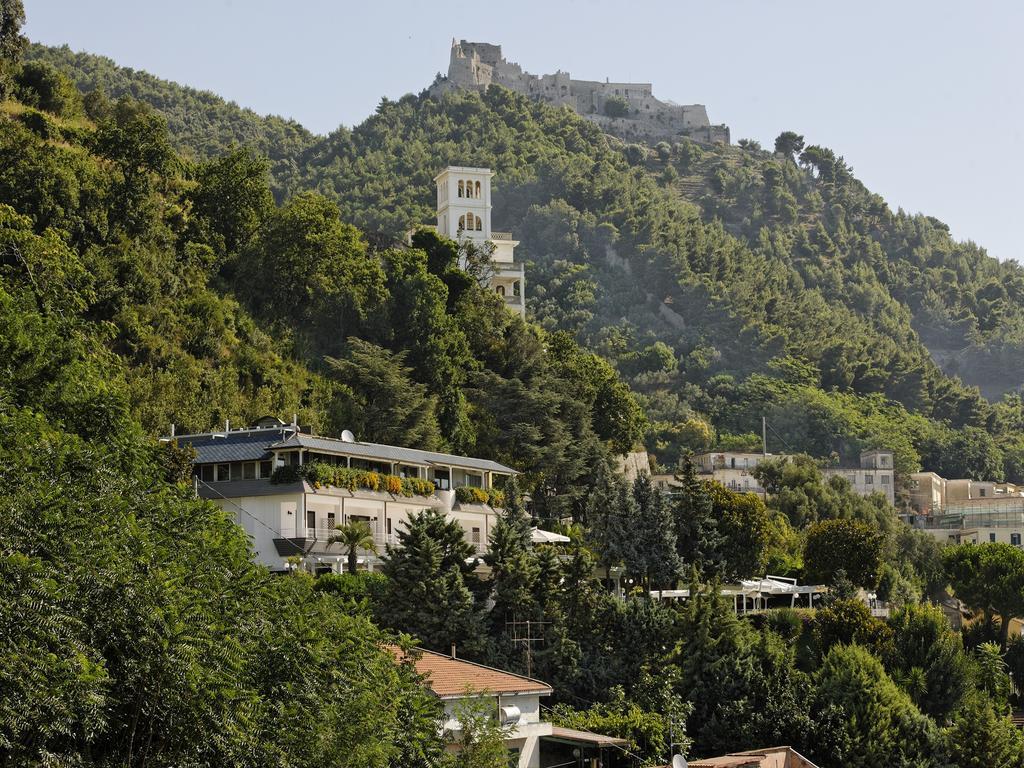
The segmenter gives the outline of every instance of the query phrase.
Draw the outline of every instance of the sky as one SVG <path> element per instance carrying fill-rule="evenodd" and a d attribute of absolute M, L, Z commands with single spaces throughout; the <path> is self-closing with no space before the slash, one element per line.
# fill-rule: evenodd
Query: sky
<path fill-rule="evenodd" d="M 1024 211 L 1024 44 L 1024 3 L 1019 1 L 879 0 L 665 0 L 572 0 L 352 2 L 345 0 L 174 0 L 24 0 L 30 40 L 106 55 L 121 64 L 217 94 L 255 111 L 292 117 L 319 134 L 363 121 L 381 100 L 423 90 L 438 72 L 446 71 L 452 37 L 501 44 L 506 57 L 533 73 L 570 72 L 575 78 L 650 81 L 658 98 L 706 105 L 712 122 L 730 125 L 733 141 L 750 137 L 769 149 L 780 132 L 791 129 L 843 156 L 857 177 L 896 208 L 929 214 L 947 223 L 956 239 L 973 240 L 998 258 L 1024 260 L 1021 215 Z"/>

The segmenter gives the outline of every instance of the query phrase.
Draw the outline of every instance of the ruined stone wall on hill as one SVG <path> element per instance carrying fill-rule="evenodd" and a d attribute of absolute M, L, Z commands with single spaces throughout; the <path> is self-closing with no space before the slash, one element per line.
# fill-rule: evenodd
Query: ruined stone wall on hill
<path fill-rule="evenodd" d="M 705 105 L 681 105 L 662 101 L 653 96 L 651 83 L 639 83 L 575 80 L 566 72 L 538 76 L 524 71 L 520 65 L 504 58 L 499 45 L 453 40 L 448 76 L 434 85 L 431 92 L 438 93 L 458 89 L 484 90 L 494 83 L 550 104 L 569 106 L 586 118 L 596 123 L 606 132 L 628 140 L 668 140 L 684 136 L 705 143 L 729 143 L 730 137 L 728 126 L 711 124 Z M 628 105 L 627 115 L 613 117 L 608 115 L 608 103 L 614 99 L 620 108 L 623 102 Z"/>

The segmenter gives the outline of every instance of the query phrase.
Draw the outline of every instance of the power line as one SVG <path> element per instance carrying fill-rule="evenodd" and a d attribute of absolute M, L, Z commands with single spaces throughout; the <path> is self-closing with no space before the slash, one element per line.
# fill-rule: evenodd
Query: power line
<path fill-rule="evenodd" d="M 310 549 L 304 549 L 287 537 L 284 536 L 282 532 L 272 527 L 237 503 L 223 494 L 220 490 L 198 477 L 196 477 L 197 486 L 200 484 L 214 493 L 224 501 L 231 505 L 249 517 L 255 522 L 269 531 L 273 534 L 276 534 L 275 538 L 283 540 L 296 549 L 296 554 L 300 554 L 304 557 L 308 555 L 314 545 L 310 545 Z"/>

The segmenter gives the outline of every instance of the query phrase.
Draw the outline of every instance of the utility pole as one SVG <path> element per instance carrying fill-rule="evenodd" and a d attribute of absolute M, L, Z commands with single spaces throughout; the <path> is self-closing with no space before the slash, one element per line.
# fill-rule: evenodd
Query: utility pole
<path fill-rule="evenodd" d="M 763 454 L 766 458 L 768 451 L 767 453 L 766 421 L 766 417 L 762 415 L 762 444 Z"/>

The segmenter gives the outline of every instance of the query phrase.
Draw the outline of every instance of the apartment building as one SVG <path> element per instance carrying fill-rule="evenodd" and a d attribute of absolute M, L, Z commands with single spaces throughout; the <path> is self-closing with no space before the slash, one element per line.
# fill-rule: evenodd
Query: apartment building
<path fill-rule="evenodd" d="M 914 526 L 926 531 L 943 543 L 969 543 L 1001 542 L 1021 547 L 1024 535 L 1024 493 L 1017 493 L 958 500 L 946 502 L 940 512 L 915 518 Z"/>
<path fill-rule="evenodd" d="M 766 492 L 753 473 L 758 465 L 769 460 L 791 460 L 791 455 L 783 454 L 731 452 L 718 451 L 701 454 L 693 458 L 696 469 L 706 479 L 713 479 L 732 491 L 754 493 L 764 498 Z M 826 478 L 837 475 L 846 478 L 855 492 L 864 496 L 877 492 L 882 493 L 891 504 L 895 501 L 894 455 L 892 451 L 882 450 L 868 450 L 861 453 L 859 464 L 854 466 L 823 467 L 821 471 Z M 678 484 L 673 475 L 656 475 L 653 482 L 661 488 L 668 489 Z"/>
<path fill-rule="evenodd" d="M 876 492 L 884 495 L 890 504 L 895 504 L 895 483 L 894 454 L 891 450 L 864 450 L 860 455 L 859 466 L 847 466 L 823 467 L 822 472 L 825 477 L 840 476 L 848 480 L 854 492 L 862 496 L 869 496 Z"/>
<path fill-rule="evenodd" d="M 348 431 L 340 438 L 319 436 L 298 425 L 267 416 L 251 427 L 168 438 L 195 450 L 194 479 L 197 493 L 232 514 L 252 539 L 257 559 L 272 570 L 286 570 L 290 558 L 299 557 L 309 570 L 341 570 L 344 558 L 340 545 L 328 543 L 337 525 L 361 520 L 370 525 L 378 553 L 362 551 L 358 559 L 364 568 L 373 570 L 386 546 L 397 544 L 397 532 L 412 513 L 431 508 L 440 509 L 463 527 L 467 541 L 482 554 L 503 501 L 495 482 L 516 472 L 512 468 L 488 460 L 358 441 Z M 336 469 L 343 487 L 321 480 Z M 311 465 L 328 468 L 325 472 L 311 473 Z"/>

